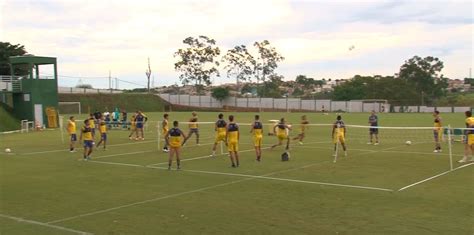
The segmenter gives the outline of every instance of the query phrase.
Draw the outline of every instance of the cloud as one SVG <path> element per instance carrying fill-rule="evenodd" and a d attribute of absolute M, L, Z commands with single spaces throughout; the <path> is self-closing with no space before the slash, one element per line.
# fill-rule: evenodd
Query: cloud
<path fill-rule="evenodd" d="M 459 67 L 472 66 L 472 7 L 472 3 L 465 1 L 439 1 L 432 4 L 414 2 L 384 1 L 249 1 L 212 0 L 198 1 L 123 1 L 4 1 L 0 0 L 0 40 L 23 44 L 33 54 L 58 57 L 60 73 L 68 75 L 95 76 L 107 76 L 110 69 L 114 76 L 133 81 L 143 81 L 148 57 L 151 57 L 152 69 L 157 79 L 166 80 L 166 84 L 174 84 L 179 76 L 174 70 L 174 51 L 183 46 L 182 40 L 189 36 L 207 35 L 217 40 L 223 52 L 234 45 L 243 44 L 250 46 L 253 42 L 268 39 L 287 59 L 280 64 L 279 72 L 290 78 L 302 73 L 335 78 L 345 78 L 361 72 L 390 75 L 396 72 L 403 61 L 416 54 L 424 56 L 429 55 L 439 56 L 445 63 L 445 74 L 454 78 L 464 76 Z M 231 79 L 215 80 L 219 82 L 227 82 Z M 356 48 L 351 51 L 347 50 L 353 44 Z"/>

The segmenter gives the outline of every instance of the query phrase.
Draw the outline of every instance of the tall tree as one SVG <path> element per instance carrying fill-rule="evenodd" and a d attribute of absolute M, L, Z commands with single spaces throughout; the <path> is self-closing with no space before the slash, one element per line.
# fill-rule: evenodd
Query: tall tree
<path fill-rule="evenodd" d="M 445 78 L 441 72 L 444 66 L 442 61 L 435 57 L 430 56 L 423 58 L 418 56 L 414 56 L 405 62 L 400 68 L 398 75 L 398 77 L 407 81 L 419 92 L 419 96 L 423 104 L 425 100 L 429 103 L 435 99 L 445 94 L 445 88 L 447 88 L 447 78 Z"/>
<path fill-rule="evenodd" d="M 190 37 L 183 40 L 183 43 L 188 46 L 179 50 L 173 55 L 179 58 L 179 61 L 175 63 L 175 70 L 181 72 L 180 79 L 183 84 L 188 84 L 193 82 L 197 85 L 211 85 L 211 76 L 219 76 L 219 72 L 217 68 L 220 64 L 215 58 L 220 55 L 220 50 L 218 46 L 216 46 L 216 41 L 206 36 L 199 36 L 198 38 Z"/>
<path fill-rule="evenodd" d="M 21 56 L 27 54 L 27 52 L 24 46 L 19 44 L 13 45 L 8 42 L 0 42 L 0 75 L 11 75 L 11 73 L 9 63 L 9 57 L 12 56 Z M 19 75 L 19 76 L 28 74 L 28 68 L 25 66 L 16 66 L 15 68 L 14 75 Z"/>
<path fill-rule="evenodd" d="M 236 46 L 232 49 L 229 49 L 226 54 L 223 58 L 223 62 L 225 62 L 228 64 L 225 67 L 228 77 L 235 77 L 238 86 L 239 81 L 251 81 L 251 80 L 256 64 L 255 58 L 249 53 L 245 45 L 239 45 L 241 46 Z"/>
<path fill-rule="evenodd" d="M 268 77 L 268 79 L 264 83 L 260 85 L 257 91 L 259 96 L 262 97 L 282 98 L 282 92 L 279 87 L 283 84 L 283 76 L 273 74 Z"/>
<path fill-rule="evenodd" d="M 272 46 L 268 40 L 264 40 L 261 42 L 255 42 L 254 45 L 258 51 L 258 55 L 254 69 L 254 74 L 258 81 L 265 82 L 267 78 L 271 75 L 273 75 L 275 70 L 278 66 L 278 62 L 284 61 L 284 57 L 276 51 L 276 49 Z"/>
<path fill-rule="evenodd" d="M 310 86 L 314 84 L 316 84 L 316 82 L 313 78 L 309 78 L 305 75 L 298 75 L 295 80 L 295 82 L 301 85 L 306 87 Z"/>
<path fill-rule="evenodd" d="M 216 87 L 211 90 L 211 96 L 216 99 L 220 101 L 222 101 L 229 97 L 230 92 L 228 87 Z"/>

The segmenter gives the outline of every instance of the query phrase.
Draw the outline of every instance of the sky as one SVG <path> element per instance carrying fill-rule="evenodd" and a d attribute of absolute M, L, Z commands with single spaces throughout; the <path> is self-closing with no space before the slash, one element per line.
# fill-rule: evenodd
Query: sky
<path fill-rule="evenodd" d="M 24 45 L 31 55 L 58 57 L 59 85 L 64 86 L 74 86 L 79 82 L 91 84 L 95 87 L 108 88 L 109 82 L 107 78 L 111 71 L 111 76 L 127 82 L 118 82 L 119 89 L 146 86 L 147 57 L 151 62 L 151 68 L 155 86 L 179 84 L 179 73 L 174 70 L 174 63 L 178 60 L 172 54 L 185 46 L 182 42 L 186 37 L 204 35 L 216 40 L 223 53 L 237 45 L 246 45 L 251 48 L 255 41 L 268 40 L 286 59 L 278 65 L 276 73 L 283 75 L 286 80 L 293 80 L 300 74 L 317 79 L 347 79 L 357 75 L 394 75 L 405 61 L 414 56 L 436 56 L 444 62 L 442 74 L 451 79 L 462 79 L 469 76 L 469 70 L 473 67 L 473 2 L 464 0 L 398 0 L 392 1 L 376 0 L 311 0 L 301 1 L 273 0 L 123 0 L 62 0 L 0 0 L 0 41 Z M 212 80 L 217 84 L 235 82 L 235 78 L 228 78 L 222 69 L 221 76 Z M 44 75 L 51 74 L 51 67 L 39 70 Z"/>

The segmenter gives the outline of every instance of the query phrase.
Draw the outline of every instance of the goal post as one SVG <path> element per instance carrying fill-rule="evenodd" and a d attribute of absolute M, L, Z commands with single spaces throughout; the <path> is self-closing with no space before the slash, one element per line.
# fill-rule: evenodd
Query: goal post
<path fill-rule="evenodd" d="M 75 114 L 82 115 L 81 102 L 58 102 L 58 112 L 61 114 Z"/>

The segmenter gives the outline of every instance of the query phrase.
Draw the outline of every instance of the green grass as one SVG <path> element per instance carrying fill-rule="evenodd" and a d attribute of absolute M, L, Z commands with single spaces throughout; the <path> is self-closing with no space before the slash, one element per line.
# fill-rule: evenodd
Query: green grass
<path fill-rule="evenodd" d="M 7 111 L 3 105 L 0 105 L 0 120 L 1 118 L 0 125 L 0 132 L 16 130 L 19 130 L 20 128 L 20 121 L 16 118 L 9 112 Z"/>
<path fill-rule="evenodd" d="M 59 102 L 81 102 L 82 112 L 85 113 L 95 112 L 97 110 L 107 110 L 112 111 L 116 107 L 127 110 L 129 112 L 140 110 L 147 112 L 156 112 L 164 110 L 164 101 L 159 96 L 151 94 L 129 94 L 125 93 L 119 94 L 112 94 L 103 93 L 99 94 L 59 94 Z M 60 113 L 77 112 L 77 106 L 66 106 L 62 105 L 60 108 Z"/>
<path fill-rule="evenodd" d="M 159 167 L 166 167 L 167 155 L 157 150 L 157 134 L 154 127 L 163 113 L 147 113 L 150 119 L 145 141 L 128 141 L 128 131 L 110 130 L 108 151 L 95 150 L 92 162 L 81 161 L 81 151 L 69 154 L 58 130 L 20 134 L 0 135 L 0 149 L 12 148 L 13 154 L 0 154 L 0 234 L 74 234 L 60 229 L 8 219 L 5 215 L 36 221 L 75 230 L 98 234 L 344 234 L 473 234 L 474 211 L 473 166 L 467 166 L 399 192 L 402 187 L 450 170 L 447 143 L 443 143 L 444 153 L 434 155 L 431 130 L 380 130 L 381 146 L 367 145 L 367 128 L 349 127 L 347 139 L 349 156 L 333 161 L 329 126 L 310 126 L 304 145 L 292 144 L 290 162 L 280 162 L 281 147 L 271 151 L 265 148 L 262 162 L 256 163 L 248 126 L 241 124 L 241 166 L 235 169 L 230 167 L 229 159 L 224 155 L 208 158 L 214 137 L 211 124 L 201 124 L 201 145 L 197 147 L 193 137 L 183 149 L 183 171 L 168 171 Z M 379 114 L 381 126 L 432 126 L 432 118 L 430 114 Z M 298 123 L 299 113 L 261 113 L 262 120 L 277 119 L 283 115 L 293 123 Z M 344 114 L 345 124 L 366 125 L 368 114 Z M 444 125 L 463 127 L 463 114 L 443 114 Z M 329 124 L 335 119 L 335 115 L 307 114 L 311 123 Z M 253 113 L 235 113 L 238 123 L 249 123 L 252 119 Z M 199 113 L 200 121 L 214 122 L 217 113 Z M 453 145 L 454 160 L 459 159 L 464 147 L 456 141 Z M 189 113 L 170 113 L 172 120 L 187 121 Z M 264 136 L 264 148 L 276 142 L 274 137 Z M 349 186 L 362 186 L 389 190 L 354 188 Z M 414 141 L 410 147 L 404 144 L 405 140 Z M 454 167 L 462 166 L 455 162 Z"/>

